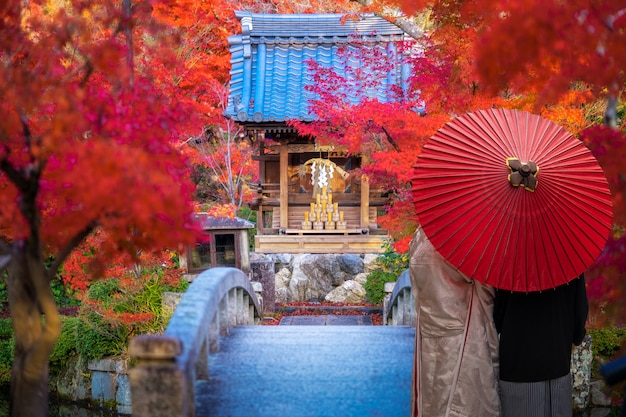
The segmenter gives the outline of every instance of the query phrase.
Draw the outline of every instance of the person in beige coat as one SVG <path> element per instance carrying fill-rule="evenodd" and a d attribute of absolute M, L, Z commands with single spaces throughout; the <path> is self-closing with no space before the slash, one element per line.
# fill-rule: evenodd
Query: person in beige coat
<path fill-rule="evenodd" d="M 413 296 L 416 303 L 417 318 L 412 391 L 412 417 L 500 417 L 500 406 L 498 388 L 498 340 L 493 318 L 494 288 L 469 279 L 443 259 L 428 240 L 422 230 L 418 227 L 410 245 L 410 274 Z"/>

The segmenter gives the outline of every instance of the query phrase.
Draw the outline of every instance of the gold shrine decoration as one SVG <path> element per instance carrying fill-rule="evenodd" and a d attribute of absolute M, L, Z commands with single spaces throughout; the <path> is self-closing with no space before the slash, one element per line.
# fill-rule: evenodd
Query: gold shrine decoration
<path fill-rule="evenodd" d="M 344 220 L 344 212 L 339 210 L 338 203 L 332 201 L 332 193 L 328 193 L 326 186 L 322 186 L 322 193 L 316 195 L 316 201 L 310 203 L 310 210 L 304 213 L 304 221 L 302 221 L 302 229 L 309 230 L 312 228 L 316 230 L 332 230 L 337 229 L 341 230 L 346 229 L 346 223 Z"/>
<path fill-rule="evenodd" d="M 322 158 L 313 158 L 298 167 L 298 174 L 301 178 L 305 176 L 307 172 L 307 167 L 310 166 L 311 172 L 311 178 L 313 185 L 321 188 L 328 185 L 335 172 L 339 174 L 345 181 L 348 178 L 350 174 L 330 160 Z"/>

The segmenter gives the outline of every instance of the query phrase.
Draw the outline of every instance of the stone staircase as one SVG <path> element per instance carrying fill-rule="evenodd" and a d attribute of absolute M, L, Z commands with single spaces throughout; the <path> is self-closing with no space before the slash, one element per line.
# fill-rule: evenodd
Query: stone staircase
<path fill-rule="evenodd" d="M 415 329 L 407 326 L 331 325 L 318 325 L 240 326 L 230 329 L 230 334 L 220 340 L 220 351 L 209 356 L 209 379 L 196 382 L 196 415 L 207 417 L 410 417 L 410 391 Z"/>

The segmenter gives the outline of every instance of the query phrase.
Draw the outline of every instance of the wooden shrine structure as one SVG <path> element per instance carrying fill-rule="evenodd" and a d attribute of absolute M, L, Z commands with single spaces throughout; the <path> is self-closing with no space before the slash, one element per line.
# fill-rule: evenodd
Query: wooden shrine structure
<path fill-rule="evenodd" d="M 241 124 L 258 151 L 254 157 L 259 163 L 259 182 L 257 186 L 257 197 L 252 207 L 257 210 L 257 233 L 255 237 L 255 251 L 261 253 L 382 253 L 389 233 L 379 228 L 377 219 L 388 200 L 385 190 L 371 189 L 367 175 L 358 174 L 361 163 L 361 156 L 349 155 L 339 149 L 319 146 L 314 138 L 303 138 L 286 122 L 290 119 L 313 121 L 316 117 L 309 112 L 309 101 L 315 95 L 305 87 L 313 82 L 306 63 L 310 59 L 341 72 L 337 49 L 339 45 L 349 45 L 354 36 L 368 37 L 374 47 L 383 48 L 389 59 L 399 59 L 395 43 L 405 38 L 404 32 L 389 22 L 372 14 L 360 15 L 358 19 L 344 19 L 345 15 L 271 15 L 236 12 L 242 26 L 242 34 L 229 37 L 232 67 L 228 106 L 224 114 Z M 407 71 L 400 64 L 386 76 L 382 89 L 403 84 Z M 383 102 L 386 96 L 382 90 L 376 97 Z M 356 103 L 361 97 L 348 97 Z"/>

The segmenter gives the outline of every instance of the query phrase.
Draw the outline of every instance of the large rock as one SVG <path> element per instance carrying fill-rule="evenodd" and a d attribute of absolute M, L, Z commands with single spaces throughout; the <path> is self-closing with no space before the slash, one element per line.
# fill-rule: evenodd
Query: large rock
<path fill-rule="evenodd" d="M 300 268 L 312 281 L 319 282 L 320 289 L 326 294 L 336 286 L 341 285 L 345 280 L 348 275 L 341 267 L 338 255 L 322 254 L 320 255 L 306 255 L 300 258 Z M 295 264 L 294 269 L 295 272 Z"/>
<path fill-rule="evenodd" d="M 345 255 L 340 255 L 338 259 L 339 265 L 342 271 L 349 275 L 354 276 L 364 271 L 364 267 L 363 260 L 360 256 L 353 254 L 343 254 Z"/>
<path fill-rule="evenodd" d="M 291 279 L 291 271 L 287 268 L 281 268 L 275 275 L 275 287 L 276 289 L 283 288 L 287 288 Z"/>
<path fill-rule="evenodd" d="M 365 285 L 367 281 L 367 279 L 368 273 L 363 272 L 358 274 L 352 279 L 362 285 Z"/>
<path fill-rule="evenodd" d="M 377 261 L 379 255 L 373 254 L 366 254 L 363 256 L 363 260 L 364 272 L 368 273 L 373 271 L 374 270 L 379 268 L 379 264 L 378 266 Z"/>
<path fill-rule="evenodd" d="M 275 292 L 275 302 L 278 304 L 286 304 L 291 302 L 292 301 L 290 288 L 286 287 L 287 288 L 277 288 Z"/>
<path fill-rule="evenodd" d="M 313 292 L 310 287 L 310 283 L 308 277 L 300 267 L 300 263 L 298 259 L 294 260 L 294 265 L 290 281 L 289 282 L 289 288 L 291 301 L 309 301 L 313 296 Z"/>
<path fill-rule="evenodd" d="M 354 279 L 361 284 L 366 283 L 366 274 L 374 266 L 378 255 L 372 254 L 359 255 L 355 254 L 300 254 L 296 255 L 288 254 L 256 254 L 251 258 L 251 262 L 268 261 L 274 262 L 276 271 L 274 283 L 275 287 L 275 302 L 280 303 L 315 301 L 324 300 L 327 294 L 347 281 Z"/>
<path fill-rule="evenodd" d="M 292 274 L 289 286 L 291 291 L 292 301 L 319 301 L 324 299 L 327 294 L 346 280 L 353 278 L 342 270 L 338 255 L 317 255 L 307 254 L 294 258 Z"/>
<path fill-rule="evenodd" d="M 284 267 L 291 268 L 291 264 L 293 260 L 294 256 L 293 254 L 284 253 L 274 254 L 263 254 L 252 252 L 250 255 L 250 261 L 266 260 L 271 260 L 275 265 L 277 271 Z"/>
<path fill-rule="evenodd" d="M 294 257 L 292 254 L 274 254 L 272 257 L 278 269 L 283 268 L 291 268 Z"/>
<path fill-rule="evenodd" d="M 340 286 L 333 290 L 325 296 L 325 301 L 336 303 L 358 303 L 363 302 L 366 296 L 366 292 L 363 286 L 359 283 L 353 280 L 346 281 Z"/>
<path fill-rule="evenodd" d="M 289 286 L 291 279 L 291 271 L 287 268 L 282 268 L 276 273 L 275 278 L 275 293 L 276 303 L 288 303 L 292 301 L 291 292 Z"/>

